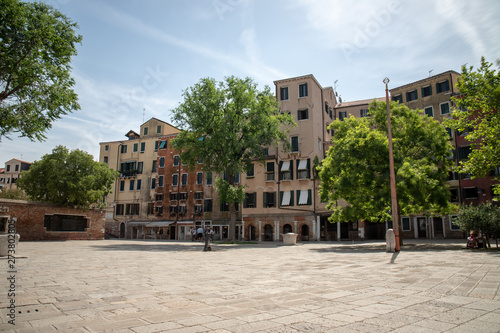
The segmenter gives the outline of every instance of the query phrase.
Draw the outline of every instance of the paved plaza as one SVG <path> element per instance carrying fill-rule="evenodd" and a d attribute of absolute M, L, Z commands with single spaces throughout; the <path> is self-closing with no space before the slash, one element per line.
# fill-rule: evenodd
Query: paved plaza
<path fill-rule="evenodd" d="M 293 246 L 271 243 L 229 245 L 215 244 L 212 252 L 203 252 L 203 243 L 159 241 L 103 240 L 99 241 L 21 242 L 18 246 L 14 273 L 9 273 L 8 260 L 1 257 L 1 316 L 0 331 L 27 332 L 221 332 L 500 332 L 500 252 L 464 250 L 465 240 L 430 242 L 409 239 L 398 255 L 385 252 L 385 242 L 336 242 L 326 243 L 310 242 Z M 9 301 L 15 301 L 15 326 L 8 323 Z M 15 274 L 15 297 L 7 297 L 13 282 L 8 278 Z"/>

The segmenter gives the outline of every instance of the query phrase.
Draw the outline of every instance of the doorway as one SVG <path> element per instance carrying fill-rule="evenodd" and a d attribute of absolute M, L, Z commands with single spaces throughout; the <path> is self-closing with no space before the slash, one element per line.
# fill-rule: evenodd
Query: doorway
<path fill-rule="evenodd" d="M 270 224 L 266 224 L 264 228 L 264 240 L 267 241 L 272 241 L 273 239 L 273 228 Z"/>
<path fill-rule="evenodd" d="M 255 232 L 256 230 L 255 225 L 254 227 L 253 225 L 249 227 L 249 235 L 250 241 L 254 241 L 256 240 L 256 236 Z"/>
<path fill-rule="evenodd" d="M 124 239 L 125 237 L 125 223 L 121 222 L 123 223 L 120 223 L 119 230 L 119 237 L 120 239 Z"/>
<path fill-rule="evenodd" d="M 426 218 L 424 217 L 417 217 L 418 236 L 420 238 L 426 238 L 427 236 L 427 227 Z"/>
<path fill-rule="evenodd" d="M 308 225 L 304 224 L 303 226 L 302 224 L 301 231 L 302 237 L 302 241 L 309 241 L 309 229 Z"/>

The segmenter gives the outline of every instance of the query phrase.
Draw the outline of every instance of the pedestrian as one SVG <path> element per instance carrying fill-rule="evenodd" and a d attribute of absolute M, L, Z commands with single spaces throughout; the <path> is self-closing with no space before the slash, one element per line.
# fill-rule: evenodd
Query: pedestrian
<path fill-rule="evenodd" d="M 203 238 L 203 228 L 200 226 L 197 230 L 197 240 L 200 240 L 200 242 Z"/>
<path fill-rule="evenodd" d="M 205 244 L 203 252 L 204 251 L 211 251 L 210 241 L 211 237 L 211 228 L 207 227 L 206 226 L 204 233 Z"/>
<path fill-rule="evenodd" d="M 196 230 L 193 226 L 191 229 L 192 242 L 193 241 L 194 241 L 196 237 Z"/>

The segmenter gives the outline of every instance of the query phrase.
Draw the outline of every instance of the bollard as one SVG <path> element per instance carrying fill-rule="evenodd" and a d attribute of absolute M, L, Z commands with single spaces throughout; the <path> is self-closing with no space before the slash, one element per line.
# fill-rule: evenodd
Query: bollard
<path fill-rule="evenodd" d="M 388 229 L 386 233 L 386 252 L 395 252 L 396 244 L 395 234 L 393 230 L 394 229 Z"/>

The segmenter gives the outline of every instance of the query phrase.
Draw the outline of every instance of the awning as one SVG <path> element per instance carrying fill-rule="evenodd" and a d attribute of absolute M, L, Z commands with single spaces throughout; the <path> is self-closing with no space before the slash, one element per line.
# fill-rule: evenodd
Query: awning
<path fill-rule="evenodd" d="M 299 205 L 304 205 L 308 203 L 308 190 L 301 190 L 300 192 Z"/>
<path fill-rule="evenodd" d="M 290 161 L 283 161 L 282 167 L 281 170 L 283 172 L 289 171 L 290 169 Z"/>
<path fill-rule="evenodd" d="M 132 222 L 127 222 L 126 225 L 129 226 L 145 226 L 149 223 L 151 222 L 149 221 L 130 221 Z"/>
<path fill-rule="evenodd" d="M 284 206 L 288 206 L 290 205 L 291 193 L 290 191 L 284 191 L 281 205 Z"/>
<path fill-rule="evenodd" d="M 307 168 L 307 160 L 300 160 L 299 163 L 298 168 L 296 169 L 301 170 L 306 170 Z"/>
<path fill-rule="evenodd" d="M 166 227 L 174 223 L 176 221 L 154 221 L 156 222 L 151 222 L 147 224 L 146 223 L 146 227 Z"/>

